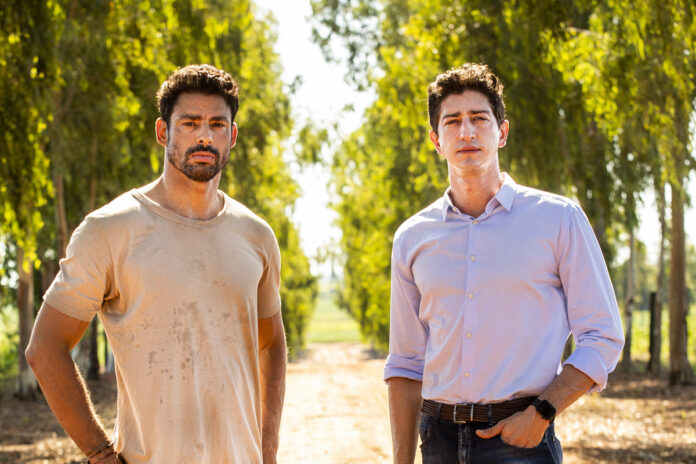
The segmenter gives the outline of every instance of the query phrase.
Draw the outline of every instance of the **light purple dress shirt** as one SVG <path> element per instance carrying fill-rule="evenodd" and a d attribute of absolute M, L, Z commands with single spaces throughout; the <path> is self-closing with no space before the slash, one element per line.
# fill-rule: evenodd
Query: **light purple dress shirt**
<path fill-rule="evenodd" d="M 594 380 L 593 392 L 602 390 L 617 362 L 624 342 L 623 331 L 615 296 L 599 245 L 587 219 L 580 207 L 567 198 L 518 185 L 505 173 L 503 186 L 477 218 L 462 214 L 451 202 L 449 192 L 402 224 L 395 234 L 392 257 L 390 352 L 385 367 L 384 378 L 401 377 L 422 381 L 422 398 L 448 403 L 490 403 L 539 394 L 552 382 L 561 368 L 560 361 L 567 338 L 572 331 L 577 348 L 566 361 Z"/>

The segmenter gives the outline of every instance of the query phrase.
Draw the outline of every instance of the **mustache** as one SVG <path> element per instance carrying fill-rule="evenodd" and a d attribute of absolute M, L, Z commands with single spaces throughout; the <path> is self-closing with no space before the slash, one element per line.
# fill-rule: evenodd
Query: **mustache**
<path fill-rule="evenodd" d="M 188 156 L 194 153 L 199 152 L 208 152 L 214 155 L 218 158 L 220 157 L 220 152 L 216 148 L 211 146 L 207 146 L 199 144 L 191 147 L 185 151 L 185 155 Z"/>

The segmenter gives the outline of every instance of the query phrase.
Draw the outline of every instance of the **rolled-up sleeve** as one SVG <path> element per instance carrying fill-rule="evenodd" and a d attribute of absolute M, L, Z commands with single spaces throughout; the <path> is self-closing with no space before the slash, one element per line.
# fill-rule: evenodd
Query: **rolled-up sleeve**
<path fill-rule="evenodd" d="M 567 209 L 559 239 L 559 272 L 567 300 L 567 308 L 569 324 L 577 347 L 564 364 L 570 364 L 594 380 L 595 384 L 591 391 L 602 391 L 606 386 L 608 375 L 616 366 L 624 344 L 623 328 L 614 292 L 602 253 L 593 231 L 583 211 L 575 204 Z"/>
<path fill-rule="evenodd" d="M 404 237 L 398 230 L 394 240 L 391 267 L 391 296 L 389 353 L 384 370 L 384 377 L 385 381 L 393 377 L 402 377 L 414 380 L 422 381 L 424 365 L 424 357 L 428 335 L 427 328 L 419 318 L 419 310 L 421 295 L 415 283 L 408 256 L 404 247 Z"/>

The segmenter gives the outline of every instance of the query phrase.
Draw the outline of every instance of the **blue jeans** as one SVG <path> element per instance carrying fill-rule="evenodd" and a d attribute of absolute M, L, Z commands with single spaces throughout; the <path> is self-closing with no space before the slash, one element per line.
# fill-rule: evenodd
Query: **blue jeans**
<path fill-rule="evenodd" d="M 553 422 L 547 429 L 539 445 L 534 448 L 520 448 L 509 445 L 503 442 L 499 435 L 489 439 L 480 438 L 475 434 L 476 430 L 488 428 L 489 424 L 481 423 L 465 423 L 459 424 L 438 419 L 422 413 L 419 432 L 421 440 L 421 451 L 424 464 L 560 464 L 562 460 L 562 451 L 560 443 L 555 436 Z"/>

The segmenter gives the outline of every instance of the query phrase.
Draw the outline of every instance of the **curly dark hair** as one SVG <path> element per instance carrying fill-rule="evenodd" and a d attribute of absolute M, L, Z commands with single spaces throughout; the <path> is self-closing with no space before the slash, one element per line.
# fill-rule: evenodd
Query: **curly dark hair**
<path fill-rule="evenodd" d="M 437 134 L 437 127 L 440 115 L 442 101 L 451 94 L 460 94 L 467 90 L 472 90 L 480 92 L 486 96 L 490 103 L 499 128 L 505 119 L 505 106 L 503 98 L 503 83 L 490 69 L 486 64 L 466 63 L 461 66 L 453 68 L 439 75 L 428 87 L 428 106 L 430 125 Z"/>
<path fill-rule="evenodd" d="M 231 111 L 231 118 L 233 122 L 239 106 L 238 91 L 238 85 L 234 78 L 226 72 L 208 64 L 196 64 L 177 69 L 163 82 L 157 94 L 158 109 L 163 120 L 168 124 L 174 107 L 179 96 L 183 93 L 200 93 L 208 95 L 218 95 L 224 98 Z"/>

